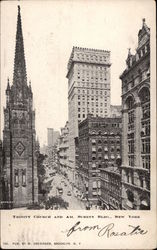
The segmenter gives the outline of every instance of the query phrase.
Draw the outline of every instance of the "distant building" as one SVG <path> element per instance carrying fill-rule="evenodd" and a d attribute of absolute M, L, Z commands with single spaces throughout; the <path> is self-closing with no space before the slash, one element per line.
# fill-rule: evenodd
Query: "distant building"
<path fill-rule="evenodd" d="M 94 204 L 99 200 L 101 193 L 100 173 L 100 169 L 104 169 L 110 167 L 113 169 L 117 167 L 117 160 L 121 160 L 121 118 L 111 118 L 93 117 L 92 115 L 88 115 L 86 119 L 79 124 L 79 166 L 78 171 L 79 187 L 82 191 L 86 197 L 90 201 Z"/>
<path fill-rule="evenodd" d="M 47 151 L 47 145 L 44 144 L 41 148 L 40 146 L 40 153 L 46 155 Z"/>
<path fill-rule="evenodd" d="M 59 131 L 56 131 L 52 128 L 47 128 L 47 137 L 48 147 L 53 146 L 54 146 L 57 141 L 57 139 L 58 139 L 60 135 Z"/>
<path fill-rule="evenodd" d="M 71 171 L 69 169 L 69 161 L 68 157 L 69 143 L 69 129 L 68 122 L 66 122 L 65 127 L 61 128 L 61 133 L 59 141 L 59 159 L 60 169 L 63 174 L 65 174 L 70 175 Z"/>
<path fill-rule="evenodd" d="M 110 117 L 121 117 L 122 115 L 122 106 L 120 105 L 111 105 L 110 108 Z"/>
<path fill-rule="evenodd" d="M 68 63 L 68 70 L 67 74 L 68 82 L 68 92 L 69 126 L 69 163 L 71 168 L 73 172 L 73 178 L 75 179 L 75 170 L 76 165 L 75 158 L 75 138 L 78 137 L 78 124 L 86 118 L 89 113 L 95 116 L 106 117 L 110 115 L 110 65 L 111 67 L 110 58 L 110 51 L 94 49 L 75 47 L 74 46 Z"/>
<path fill-rule="evenodd" d="M 22 29 L 20 9 L 18 5 L 17 31 L 16 34 L 16 43 L 14 65 L 13 83 L 10 87 L 9 78 L 6 93 L 6 106 L 4 110 L 4 124 L 3 137 L 4 159 L 4 165 L 3 172 L 5 183 L 5 193 L 7 197 L 4 199 L 8 201 L 9 208 L 20 207 L 29 205 L 38 202 L 38 189 L 37 166 L 36 146 L 37 146 L 36 138 L 35 123 L 35 112 L 33 109 L 33 95 L 31 85 L 27 86 L 27 79 L 24 49 Z"/>
<path fill-rule="evenodd" d="M 123 123 L 122 142 L 122 207 L 127 210 L 130 209 L 139 210 L 143 209 L 147 210 L 150 209 L 150 30 L 147 26 L 143 18 L 143 24 L 138 33 L 138 46 L 136 50 L 136 54 L 132 56 L 130 49 L 129 50 L 126 62 L 127 67 L 119 78 L 122 80 L 122 119 Z"/>
<path fill-rule="evenodd" d="M 48 147 L 53 145 L 53 128 L 47 128 L 47 143 Z"/>

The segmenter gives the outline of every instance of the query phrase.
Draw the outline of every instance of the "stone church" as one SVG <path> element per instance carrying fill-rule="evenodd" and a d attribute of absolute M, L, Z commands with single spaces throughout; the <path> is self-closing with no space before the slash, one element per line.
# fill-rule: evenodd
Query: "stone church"
<path fill-rule="evenodd" d="M 20 6 L 18 6 L 17 28 L 16 35 L 15 57 L 14 62 L 13 84 L 11 86 L 8 78 L 6 93 L 6 107 L 4 110 L 4 120 L 3 141 L 4 163 L 3 172 L 5 184 L 5 199 L 9 204 L 8 208 L 21 207 L 27 206 L 34 203 L 38 202 L 38 189 L 37 166 L 37 147 L 35 125 L 35 112 L 33 109 L 33 95 L 30 83 L 27 85 L 27 78 L 25 57 L 24 50 L 24 44 L 23 39 L 21 17 L 20 10 Z"/>

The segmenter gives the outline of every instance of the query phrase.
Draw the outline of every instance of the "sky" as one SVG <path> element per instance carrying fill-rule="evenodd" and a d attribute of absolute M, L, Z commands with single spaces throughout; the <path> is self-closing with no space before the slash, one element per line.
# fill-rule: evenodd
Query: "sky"
<path fill-rule="evenodd" d="M 125 62 L 128 52 L 128 48 L 131 48 L 131 52 L 134 53 L 137 46 L 138 39 L 137 35 L 139 30 L 142 26 L 142 18 L 146 18 L 146 24 L 151 28 L 154 23 L 155 18 L 154 9 L 154 1 L 148 0 L 128 0 L 62 0 L 30 1 L 1 1 L 1 138 L 3 127 L 3 108 L 6 102 L 5 97 L 5 92 L 8 76 L 12 85 L 15 47 L 15 41 L 17 18 L 17 5 L 20 4 L 21 8 L 22 25 L 23 31 L 27 75 L 27 79 L 31 81 L 34 100 L 34 106 L 36 113 L 36 132 L 41 146 L 47 143 L 47 128 L 50 127 L 59 130 L 63 127 L 68 119 L 68 80 L 66 79 L 67 65 L 73 46 L 107 50 L 111 50 L 111 104 L 116 105 L 121 105 L 121 81 L 119 77 L 127 65 Z"/>

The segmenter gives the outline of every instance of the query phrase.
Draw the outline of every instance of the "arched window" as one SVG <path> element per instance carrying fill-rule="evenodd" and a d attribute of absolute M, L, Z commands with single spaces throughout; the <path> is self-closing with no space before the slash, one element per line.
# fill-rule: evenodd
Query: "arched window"
<path fill-rule="evenodd" d="M 134 202 L 134 195 L 132 191 L 128 190 L 127 191 L 128 200 L 131 202 Z"/>

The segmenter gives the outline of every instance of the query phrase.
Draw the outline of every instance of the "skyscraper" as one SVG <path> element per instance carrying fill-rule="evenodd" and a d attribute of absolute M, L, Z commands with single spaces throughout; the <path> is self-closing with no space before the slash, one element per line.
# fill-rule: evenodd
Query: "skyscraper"
<path fill-rule="evenodd" d="M 78 137 L 78 123 L 85 119 L 89 113 L 95 116 L 106 117 L 110 115 L 110 58 L 110 52 L 105 50 L 89 49 L 87 48 L 73 47 L 71 55 L 68 64 L 68 70 L 67 74 L 68 82 L 68 93 L 69 131 L 69 165 L 73 172 L 73 177 L 74 179 L 75 159 L 75 140 L 74 138 Z"/>
<path fill-rule="evenodd" d="M 38 180 L 37 175 L 36 146 L 35 118 L 35 112 L 33 109 L 33 95 L 31 85 L 27 85 L 26 63 L 25 62 L 24 47 L 22 29 L 21 17 L 20 10 L 20 6 L 18 6 L 17 28 L 16 35 L 15 57 L 14 62 L 13 84 L 10 86 L 9 78 L 6 91 L 6 107 L 4 110 L 4 126 L 3 135 L 4 157 L 5 161 L 3 172 L 6 181 L 5 185 L 7 196 L 5 199 L 9 201 L 10 208 L 24 206 L 38 201 Z"/>
<path fill-rule="evenodd" d="M 52 146 L 53 144 L 53 128 L 47 128 L 47 144 L 48 146 Z"/>
<path fill-rule="evenodd" d="M 55 146 L 53 145 L 57 142 L 57 138 L 58 139 L 60 135 L 59 131 L 56 131 L 52 128 L 47 128 L 47 138 L 48 146 L 50 147 L 51 146 Z"/>

